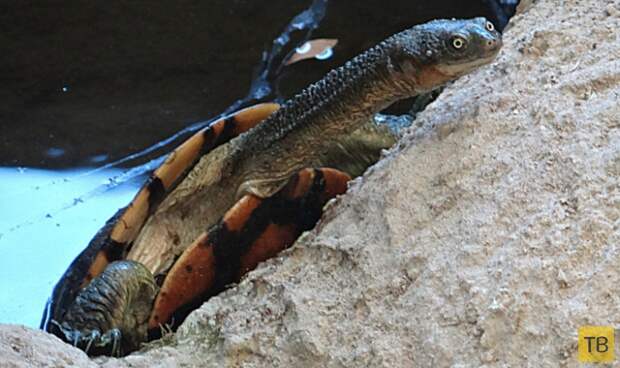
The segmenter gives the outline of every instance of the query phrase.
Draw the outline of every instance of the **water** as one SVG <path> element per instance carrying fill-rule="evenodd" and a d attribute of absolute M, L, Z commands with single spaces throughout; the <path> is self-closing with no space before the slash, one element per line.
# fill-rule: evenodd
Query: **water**
<path fill-rule="evenodd" d="M 59 171 L 41 170 L 26 168 L 0 168 L 0 250 L 4 250 L 0 262 L 0 322 L 23 324 L 32 327 L 38 327 L 46 303 L 54 286 L 71 262 L 84 248 L 100 227 L 121 207 L 125 206 L 135 194 L 144 175 L 159 166 L 165 157 L 165 152 L 170 150 L 186 137 L 207 125 L 209 120 L 188 125 L 166 138 L 158 140 L 141 150 L 107 163 L 108 154 L 93 155 L 88 161 L 103 164 L 94 168 Z M 296 15 L 273 42 L 271 50 L 263 54 L 263 59 L 246 96 L 235 101 L 222 113 L 231 112 L 242 106 L 267 97 L 275 98 L 271 84 L 281 72 L 283 61 L 291 50 L 307 40 L 324 15 L 326 0 L 314 0 L 309 8 Z M 64 148 L 51 147 L 45 150 L 45 156 L 50 159 L 61 159 L 68 154 Z M 145 163 L 127 170 L 116 169 L 120 165 L 149 160 Z M 105 124 L 109 122 L 92 120 L 90 125 Z M 71 92 L 68 86 L 62 86 L 61 93 Z"/>
<path fill-rule="evenodd" d="M 121 175 L 123 171 L 116 169 L 101 170 L 87 175 L 92 170 L 86 169 L 55 171 L 20 168 L 0 168 L 0 202 L 2 206 L 0 213 L 0 249 L 2 253 L 0 260 L 0 323 L 18 323 L 33 327 L 38 327 L 45 304 L 54 286 L 74 258 L 86 245 L 95 233 L 116 210 L 129 202 L 139 187 L 134 181 L 107 190 L 110 177 Z"/>

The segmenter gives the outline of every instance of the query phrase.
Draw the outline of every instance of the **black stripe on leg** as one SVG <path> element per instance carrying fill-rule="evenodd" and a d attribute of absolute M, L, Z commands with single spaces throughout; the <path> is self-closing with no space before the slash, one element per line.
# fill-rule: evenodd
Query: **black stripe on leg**
<path fill-rule="evenodd" d="M 227 142 L 236 136 L 235 131 L 238 124 L 236 119 L 234 116 L 232 116 L 225 118 L 223 124 L 224 124 L 221 132 L 218 136 L 215 143 L 217 147 L 218 146 Z"/>
<path fill-rule="evenodd" d="M 174 330 L 184 320 L 189 313 L 200 306 L 203 302 L 225 290 L 228 286 L 238 281 L 238 277 L 241 266 L 241 259 L 271 223 L 279 225 L 294 224 L 297 230 L 296 238 L 303 231 L 311 229 L 320 219 L 325 201 L 321 199 L 326 187 L 326 181 L 322 170 L 314 170 L 313 181 L 306 193 L 294 199 L 287 196 L 284 190 L 277 193 L 272 197 L 264 199 L 253 211 L 240 231 L 231 231 L 223 221 L 219 222 L 208 231 L 209 244 L 211 244 L 215 258 L 215 279 L 213 285 L 208 291 L 197 297 L 192 301 L 180 307 L 173 313 L 170 321 Z M 289 184 L 292 188 L 296 187 L 300 177 L 296 175 L 291 177 Z M 148 338 L 155 338 L 159 336 L 159 331 L 151 330 Z"/>
<path fill-rule="evenodd" d="M 320 199 L 326 184 L 323 173 L 316 169 L 311 188 L 302 196 L 296 199 L 286 198 L 281 191 L 269 198 L 264 199 L 252 212 L 247 221 L 239 232 L 231 231 L 227 228 L 226 223 L 221 221 L 208 231 L 208 239 L 213 246 L 216 266 L 216 278 L 213 293 L 221 292 L 227 285 L 237 281 L 235 276 L 239 274 L 241 258 L 261 235 L 270 223 L 281 225 L 294 224 L 300 233 L 313 227 L 319 219 L 322 213 L 322 208 L 324 204 Z"/>
<path fill-rule="evenodd" d="M 117 242 L 108 237 L 105 242 L 102 248 L 102 251 L 105 252 L 106 258 L 111 262 L 123 259 L 125 254 L 129 249 L 126 243 Z"/>
<path fill-rule="evenodd" d="M 206 128 L 203 132 L 203 137 L 204 139 L 203 144 L 200 150 L 200 156 L 205 155 L 203 154 L 207 153 L 212 150 L 216 138 L 213 126 Z"/>
<path fill-rule="evenodd" d="M 119 220 L 126 208 L 121 208 L 115 215 L 110 218 L 89 243 L 87 247 L 74 259 L 54 288 L 50 305 L 48 318 L 58 321 L 62 321 L 67 309 L 73 302 L 82 284 L 87 277 L 91 266 L 99 252 L 104 251 L 108 260 L 115 260 L 122 256 L 124 245 L 110 239 L 110 234 L 112 229 Z M 58 335 L 59 332 L 54 324 L 45 323 L 46 330 Z"/>
<path fill-rule="evenodd" d="M 281 215 L 274 217 L 273 222 L 280 225 L 292 223 L 295 223 L 301 232 L 308 230 L 314 227 L 322 215 L 322 209 L 325 204 L 321 200 L 321 196 L 325 189 L 326 183 L 324 175 L 322 171 L 317 169 L 313 169 L 314 175 L 312 185 L 306 193 L 298 199 L 293 201 L 284 199 L 280 199 L 279 203 L 285 206 L 291 206 L 290 210 L 283 209 L 275 212 Z"/>
<path fill-rule="evenodd" d="M 149 179 L 146 186 L 149 192 L 148 198 L 149 208 L 149 212 L 153 211 L 163 199 L 166 193 L 166 189 L 162 181 L 158 176 L 152 175 Z"/>
<path fill-rule="evenodd" d="M 238 123 L 234 116 L 231 116 L 217 122 L 208 128 L 204 130 L 203 134 L 204 138 L 204 142 L 201 148 L 200 153 L 200 157 L 207 153 L 211 151 L 215 148 L 227 142 L 236 136 L 235 130 Z M 222 126 L 221 130 L 217 134 L 215 127 L 220 125 Z"/>

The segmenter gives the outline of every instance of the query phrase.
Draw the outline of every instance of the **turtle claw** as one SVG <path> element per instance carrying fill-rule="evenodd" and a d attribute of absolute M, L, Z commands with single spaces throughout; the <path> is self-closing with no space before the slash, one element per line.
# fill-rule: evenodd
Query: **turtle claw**
<path fill-rule="evenodd" d="M 101 338 L 101 334 L 98 330 L 94 330 L 89 334 L 90 335 L 84 339 L 87 341 L 88 341 L 86 346 L 84 350 L 87 353 L 87 355 L 90 350 L 91 346 L 93 343 Z"/>
<path fill-rule="evenodd" d="M 86 346 L 84 350 L 87 354 L 89 353 L 91 346 L 93 346 L 98 349 L 108 350 L 111 345 L 111 349 L 109 351 L 111 356 L 117 357 L 121 357 L 121 348 L 122 334 L 120 330 L 116 328 L 113 328 L 102 335 L 100 331 L 96 330 L 91 331 L 87 336 L 82 337 L 82 341 L 86 342 Z"/>
<path fill-rule="evenodd" d="M 120 330 L 116 328 L 109 330 L 102 335 L 99 330 L 93 330 L 88 333 L 82 333 L 79 331 L 74 331 L 74 346 L 83 349 L 88 355 L 93 347 L 96 352 L 104 351 L 111 356 L 116 357 L 120 357 L 122 354 L 121 348 L 122 334 Z"/>
<path fill-rule="evenodd" d="M 111 343 L 112 347 L 110 356 L 118 357 L 121 356 L 121 346 L 122 334 L 120 330 L 115 328 L 106 332 L 100 339 L 101 347 L 109 346 Z"/>
<path fill-rule="evenodd" d="M 122 355 L 121 347 L 122 337 L 122 333 L 118 328 L 114 328 L 107 331 L 102 335 L 100 331 L 95 329 L 88 332 L 83 332 L 72 328 L 65 323 L 61 324 L 54 320 L 49 321 L 60 330 L 64 336 L 66 341 L 72 344 L 73 346 L 82 350 L 87 354 L 92 355 L 98 355 L 102 354 L 102 351 L 107 355 L 118 357 Z"/>
<path fill-rule="evenodd" d="M 147 322 L 153 299 L 158 290 L 152 275 L 143 265 L 136 262 L 128 261 L 119 261 L 109 264 L 101 275 L 91 281 L 89 285 L 80 292 L 61 320 L 50 320 L 52 328 L 50 331 L 65 341 L 83 350 L 90 356 L 103 355 L 120 356 L 140 348 L 141 343 L 147 341 Z"/>

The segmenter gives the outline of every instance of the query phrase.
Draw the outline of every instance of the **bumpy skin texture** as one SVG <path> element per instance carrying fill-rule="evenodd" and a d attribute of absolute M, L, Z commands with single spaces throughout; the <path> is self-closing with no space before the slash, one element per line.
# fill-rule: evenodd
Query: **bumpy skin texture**
<path fill-rule="evenodd" d="M 137 349 L 140 343 L 147 339 L 147 321 L 150 314 L 152 302 L 159 289 L 155 282 L 151 273 L 142 264 L 131 261 L 118 261 L 110 264 L 101 275 L 96 278 L 80 292 L 68 311 L 65 319 L 60 326 L 66 340 L 94 354 L 105 353 L 112 355 L 120 355 L 125 351 L 132 351 Z M 102 332 L 106 332 L 103 336 L 99 336 Z"/>
<path fill-rule="evenodd" d="M 70 323 L 86 318 L 76 316 L 88 312 L 88 305 L 71 306 L 75 296 L 113 260 L 126 257 L 145 264 L 164 284 L 154 304 L 149 324 L 150 329 L 168 321 L 170 314 L 180 320 L 193 308 L 228 284 L 235 281 L 269 253 L 265 233 L 279 234 L 272 239 L 282 243 L 278 248 L 289 246 L 310 221 L 299 219 L 277 225 L 295 225 L 294 229 L 269 227 L 279 216 L 271 212 L 261 231 L 254 231 L 251 236 L 242 229 L 253 229 L 256 221 L 253 210 L 292 191 L 290 178 L 308 167 L 332 167 L 344 172 L 339 178 L 359 175 L 378 158 L 380 149 L 391 146 L 395 138 L 388 130 L 371 124 L 372 116 L 395 101 L 430 91 L 492 60 L 501 46 L 501 36 L 485 18 L 467 20 L 438 20 L 414 27 L 389 38 L 326 75 L 323 79 L 305 89 L 259 125 L 252 118 L 248 124 L 233 120 L 218 122 L 220 128 L 207 130 L 196 140 L 205 148 L 193 149 L 171 180 L 163 180 L 170 171 L 164 167 L 159 169 L 130 205 L 112 218 L 78 259 L 88 270 L 69 269 L 55 290 L 51 306 L 51 318 L 64 326 L 63 333 L 72 329 L 87 335 L 88 329 Z M 321 192 L 307 187 L 294 197 L 313 208 L 318 203 L 303 199 Z M 98 326 L 104 332 L 125 323 L 114 317 Z M 102 298 L 115 298 L 113 286 L 102 294 Z M 238 229 L 236 236 L 230 236 L 230 228 Z M 182 293 L 182 299 L 168 296 Z M 197 263 L 188 263 L 187 259 L 196 259 Z M 138 308 L 144 309 L 144 302 L 140 301 Z M 231 140 L 225 142 L 241 132 L 246 132 Z M 233 212 L 239 205 L 245 209 Z M 109 316 L 118 316 L 111 310 Z"/>
<path fill-rule="evenodd" d="M 57 328 L 58 323 L 51 323 L 65 320 L 68 309 L 80 291 L 89 284 L 91 280 L 100 275 L 111 262 L 124 259 L 148 216 L 154 212 L 161 202 L 177 185 L 200 159 L 209 152 L 225 143 L 233 137 L 248 130 L 268 116 L 280 106 L 276 104 L 260 104 L 240 111 L 232 115 L 217 121 L 193 136 L 172 152 L 161 166 L 151 174 L 145 185 L 138 192 L 130 204 L 113 215 L 71 264 L 54 289 L 52 296 L 45 309 L 40 327 L 61 337 L 65 334 Z"/>

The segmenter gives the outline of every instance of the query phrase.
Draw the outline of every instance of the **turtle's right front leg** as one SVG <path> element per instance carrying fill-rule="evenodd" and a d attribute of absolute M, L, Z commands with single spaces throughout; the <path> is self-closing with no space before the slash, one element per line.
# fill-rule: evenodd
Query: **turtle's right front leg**
<path fill-rule="evenodd" d="M 132 261 L 117 261 L 108 265 L 104 271 L 81 290 L 61 321 L 54 322 L 60 331 L 63 338 L 68 342 L 84 350 L 91 355 L 98 355 L 102 354 L 120 356 L 138 349 L 141 343 L 147 341 L 147 323 L 158 288 L 150 271 L 140 263 Z"/>
<path fill-rule="evenodd" d="M 219 221 L 187 247 L 167 273 L 153 307 L 153 311 L 149 323 L 149 338 L 158 338 L 162 323 L 176 328 L 189 313 L 211 297 L 219 293 L 231 284 L 237 282 L 260 263 L 272 257 L 292 245 L 302 232 L 311 229 L 321 217 L 322 210 L 327 201 L 347 191 L 347 182 L 352 179 L 348 174 L 331 168 L 306 168 L 295 173 L 279 191 L 267 198 L 261 198 L 253 194 L 246 194 L 229 209 Z"/>

